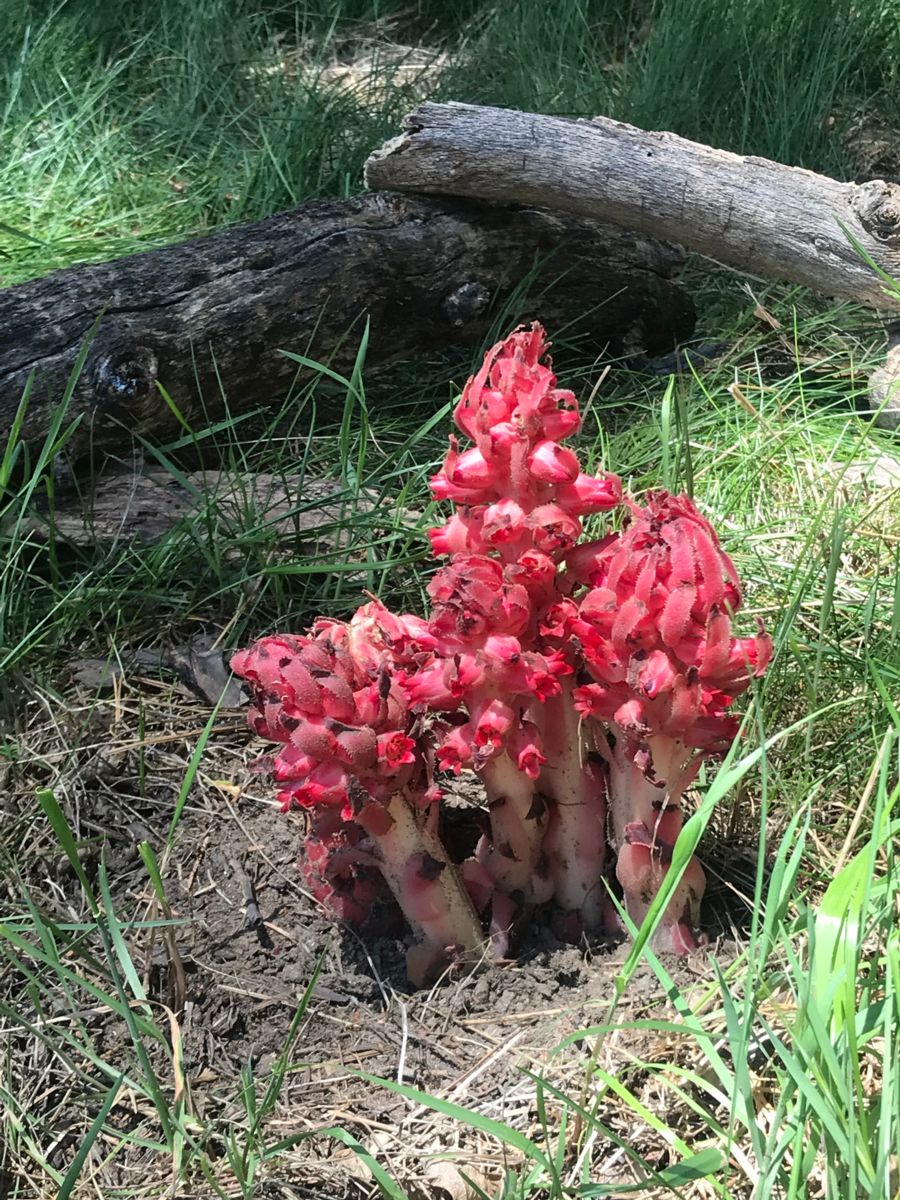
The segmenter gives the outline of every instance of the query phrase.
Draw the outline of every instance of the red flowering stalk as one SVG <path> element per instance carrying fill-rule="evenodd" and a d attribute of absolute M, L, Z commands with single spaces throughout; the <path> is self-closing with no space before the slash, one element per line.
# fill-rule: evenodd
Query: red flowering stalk
<path fill-rule="evenodd" d="M 585 736 L 580 715 L 574 704 L 572 679 L 565 679 L 559 694 L 546 702 L 540 722 L 545 761 L 537 785 L 541 795 L 549 802 L 549 820 L 544 843 L 555 902 L 564 914 L 570 914 L 573 921 L 560 927 L 574 941 L 581 932 L 597 933 L 609 926 L 607 892 L 603 881 L 607 839 L 606 817 L 607 785 L 605 765 L 599 762 Z"/>
<path fill-rule="evenodd" d="M 436 752 L 439 767 L 458 773 L 466 765 L 478 771 L 486 786 L 493 837 L 479 847 L 479 856 L 502 891 L 526 903 L 539 903 L 551 897 L 552 887 L 541 846 L 546 820 L 545 805 L 533 786 L 544 760 L 534 724 L 524 717 L 529 706 L 559 691 L 558 676 L 571 670 L 560 653 L 543 654 L 526 649 L 520 639 L 532 625 L 532 608 L 526 587 L 508 580 L 502 564 L 489 557 L 459 554 L 433 577 L 428 589 L 434 606 L 429 629 L 440 650 L 426 667 L 403 675 L 403 686 L 412 704 L 452 714 L 465 704 L 460 723 L 447 725 Z"/>
<path fill-rule="evenodd" d="M 329 899 L 339 897 L 338 910 L 353 918 L 364 911 L 372 895 L 371 869 L 377 867 L 421 941 L 409 954 L 410 978 L 422 984 L 449 961 L 478 954 L 484 937 L 468 896 L 436 833 L 438 790 L 430 787 L 413 714 L 396 677 L 397 668 L 429 634 L 423 622 L 413 617 L 394 617 L 377 604 L 365 605 L 350 623 L 318 620 L 308 635 L 267 637 L 233 656 L 232 669 L 250 683 L 254 700 L 249 720 L 259 734 L 283 745 L 275 760 L 275 776 L 283 785 L 278 797 L 286 809 L 294 804 L 314 811 L 312 842 L 307 855 L 307 876 L 320 879 Z M 338 820 L 348 825 L 341 835 Z"/>
<path fill-rule="evenodd" d="M 595 746 L 608 760 L 612 833 L 618 853 L 617 873 L 630 919 L 640 924 L 667 871 L 682 822 L 681 799 L 704 757 L 724 752 L 737 734 L 738 721 L 726 713 L 732 702 L 769 663 L 772 646 L 761 625 L 757 637 L 734 638 L 731 619 L 742 601 L 737 573 L 710 525 L 687 497 L 652 492 L 645 508 L 629 502 L 633 516 L 624 531 L 573 551 L 567 558 L 571 576 L 590 587 L 569 618 L 569 630 L 581 643 L 585 664 L 596 682 L 575 689 L 578 711 L 601 722 Z M 695 945 L 694 931 L 706 879 L 699 864 L 691 860 L 667 908 L 657 939 L 658 947 L 684 953 Z"/>
<path fill-rule="evenodd" d="M 464 702 L 471 720 L 449 734 L 439 753 L 444 766 L 473 765 L 483 774 L 491 807 L 493 848 L 480 850 L 501 888 L 535 902 L 555 894 L 567 910 L 583 912 L 589 927 L 597 925 L 587 898 L 600 888 L 605 844 L 604 786 L 595 766 L 588 765 L 569 687 L 564 700 L 557 677 L 571 672 L 562 641 L 551 647 L 539 634 L 543 615 L 560 601 L 558 563 L 581 535 L 581 516 L 611 509 L 621 501 L 621 483 L 615 475 L 582 473 L 576 453 L 559 443 L 581 427 L 574 393 L 557 388 L 542 327 L 535 323 L 530 330 L 519 330 L 489 351 L 479 372 L 468 381 L 455 411 L 455 424 L 475 445 L 461 452 L 455 437 L 431 488 L 436 498 L 453 500 L 457 510 L 445 526 L 429 531 L 434 552 L 453 555 L 452 568 L 438 574 L 434 597 L 438 620 L 431 623 L 444 656 L 447 636 L 455 637 L 463 657 L 454 668 L 455 703 Z M 499 588 L 517 596 L 515 629 L 497 612 Z M 551 668 L 529 679 L 523 671 L 525 646 Z M 482 570 L 489 594 L 486 605 L 466 582 L 473 569 Z M 476 647 L 480 669 L 476 670 L 463 655 Z M 491 558 L 504 566 L 488 579 Z M 478 634 L 472 634 L 471 612 L 477 611 Z M 545 827 L 547 855 L 541 849 Z"/>

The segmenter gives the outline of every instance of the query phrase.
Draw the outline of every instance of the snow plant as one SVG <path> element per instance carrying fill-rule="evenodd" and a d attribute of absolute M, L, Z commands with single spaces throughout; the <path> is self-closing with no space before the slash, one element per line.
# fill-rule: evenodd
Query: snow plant
<path fill-rule="evenodd" d="M 640 924 L 668 871 L 681 823 L 683 798 L 704 759 L 726 752 L 739 727 L 728 708 L 769 663 L 772 642 L 760 626 L 754 636 L 735 636 L 732 623 L 742 601 L 738 575 L 711 525 L 689 498 L 655 490 L 641 504 L 625 496 L 615 474 L 583 472 L 576 452 L 561 443 L 581 429 L 575 394 L 557 387 L 542 326 L 535 324 L 495 345 L 464 389 L 453 416 L 465 447 L 454 437 L 430 490 L 454 508 L 446 524 L 428 531 L 434 556 L 444 561 L 429 583 L 428 617 L 392 613 L 376 600 L 364 604 L 348 623 L 321 618 L 302 636 L 267 636 L 234 656 L 231 667 L 251 685 L 251 725 L 262 737 L 282 744 L 272 764 L 283 808 L 300 807 L 309 813 L 301 866 L 311 892 L 342 919 L 360 924 L 392 896 L 418 938 L 409 953 L 410 979 L 426 984 L 448 967 L 505 955 L 520 925 L 545 905 L 561 935 L 604 934 L 620 929 L 611 893 L 618 893 L 632 922 Z M 695 859 L 685 870 L 656 932 L 656 949 L 683 953 L 695 948 L 705 876 Z M 483 830 L 471 855 L 450 854 L 443 830 L 463 772 L 479 781 L 484 799 L 473 816 Z M 614 528 L 599 540 L 582 540 L 583 517 L 612 512 Z"/>

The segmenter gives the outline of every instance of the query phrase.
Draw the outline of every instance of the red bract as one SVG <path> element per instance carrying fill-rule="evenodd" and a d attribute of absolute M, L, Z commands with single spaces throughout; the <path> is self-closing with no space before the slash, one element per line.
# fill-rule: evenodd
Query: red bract
<path fill-rule="evenodd" d="M 746 689 L 753 676 L 762 674 L 771 656 L 771 640 L 761 631 L 755 638 L 733 638 L 731 620 L 742 599 L 737 573 L 710 525 L 687 497 L 653 493 L 644 507 L 631 504 L 632 518 L 623 532 L 577 550 L 567 560 L 571 574 L 591 586 L 574 612 L 570 604 L 557 615 L 581 644 L 585 664 L 597 682 L 575 689 L 574 700 L 581 715 L 601 721 L 613 737 L 600 733 L 596 746 L 608 758 L 613 835 L 618 851 L 618 873 L 630 917 L 640 923 L 666 872 L 681 823 L 680 799 L 705 755 L 725 751 L 737 733 L 737 722 L 725 712 L 735 696 Z M 700 865 L 691 863 L 671 901 L 658 938 L 659 945 L 682 951 L 690 943 L 704 884 Z"/>
<path fill-rule="evenodd" d="M 362 926 L 377 908 L 383 914 L 393 900 L 374 856 L 367 849 L 367 838 L 361 826 L 343 819 L 337 809 L 324 807 L 311 816 L 300 864 L 305 883 L 315 898 L 342 920 Z"/>

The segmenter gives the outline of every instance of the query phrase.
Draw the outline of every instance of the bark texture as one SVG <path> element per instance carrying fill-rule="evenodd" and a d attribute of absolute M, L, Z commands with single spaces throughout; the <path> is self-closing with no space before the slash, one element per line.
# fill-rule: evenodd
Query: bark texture
<path fill-rule="evenodd" d="M 66 419 L 81 418 L 69 450 L 76 457 L 90 449 L 122 453 L 134 432 L 157 442 L 181 431 L 157 384 L 162 384 L 195 430 L 223 415 L 283 401 L 301 369 L 279 351 L 294 351 L 346 371 L 353 364 L 367 317 L 371 324 L 367 363 L 372 365 L 483 338 L 496 314 L 539 263 L 542 281 L 527 314 L 584 341 L 593 350 L 663 352 L 692 333 L 693 308 L 689 298 L 671 279 L 684 260 L 681 249 L 604 223 L 520 207 L 512 212 L 474 203 L 374 193 L 343 201 L 312 202 L 263 221 L 110 263 L 69 268 L 0 293 L 0 436 L 8 434 L 29 375 L 35 376 L 22 435 L 30 443 L 43 439 L 85 339 L 96 324 Z"/>
<path fill-rule="evenodd" d="M 900 311 L 900 297 L 887 295 L 880 277 L 852 246 L 848 233 L 882 270 L 900 279 L 900 185 L 877 180 L 854 185 L 764 159 L 727 153 L 663 132 L 649 132 L 605 118 L 575 120 L 455 103 L 423 103 L 407 118 L 407 131 L 374 153 L 367 163 L 366 177 L 369 187 L 464 197 L 504 204 L 532 204 L 606 221 L 674 242 L 742 272 L 795 282 L 830 295 L 848 298 L 879 309 Z"/>

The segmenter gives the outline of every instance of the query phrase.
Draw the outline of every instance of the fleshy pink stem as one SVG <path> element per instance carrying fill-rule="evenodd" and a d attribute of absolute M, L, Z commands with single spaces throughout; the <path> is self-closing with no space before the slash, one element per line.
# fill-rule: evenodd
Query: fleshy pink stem
<path fill-rule="evenodd" d="M 514 764 L 507 753 L 502 752 L 487 760 L 479 772 L 486 789 L 491 825 L 491 848 L 481 852 L 480 856 L 499 888 L 508 895 L 526 905 L 543 903 L 552 896 L 553 885 L 542 849 L 547 813 L 545 804 L 536 790 L 534 782 Z"/>
<path fill-rule="evenodd" d="M 610 787 L 610 814 L 614 844 L 618 848 L 617 876 L 623 889 L 624 906 L 632 922 L 639 928 L 669 869 L 673 849 L 682 825 L 681 794 L 696 773 L 700 761 L 679 739 L 660 736 L 650 739 L 650 764 L 638 765 L 627 749 L 627 739 L 620 731 L 611 752 Z M 698 859 L 692 858 L 668 903 L 654 938 L 654 947 L 661 951 L 684 953 L 698 946 L 694 931 L 699 925 L 700 903 L 705 887 L 705 875 Z"/>
<path fill-rule="evenodd" d="M 580 718 L 573 705 L 571 683 L 564 679 L 561 693 L 534 707 L 532 717 L 541 724 L 543 752 L 547 760 L 539 776 L 538 789 L 549 803 L 550 813 L 545 845 L 556 902 L 564 912 L 578 914 L 585 932 L 598 932 L 605 927 L 608 907 L 603 875 L 606 844 L 606 784 L 604 769 L 590 760 Z"/>
<path fill-rule="evenodd" d="M 414 807 L 404 792 L 397 792 L 383 805 L 365 805 L 357 819 L 374 842 L 380 869 L 409 923 L 422 940 L 408 951 L 407 961 L 410 980 L 418 987 L 430 983 L 449 965 L 463 963 L 474 965 L 482 955 L 485 937 L 468 893 L 437 835 L 428 814 Z"/>

